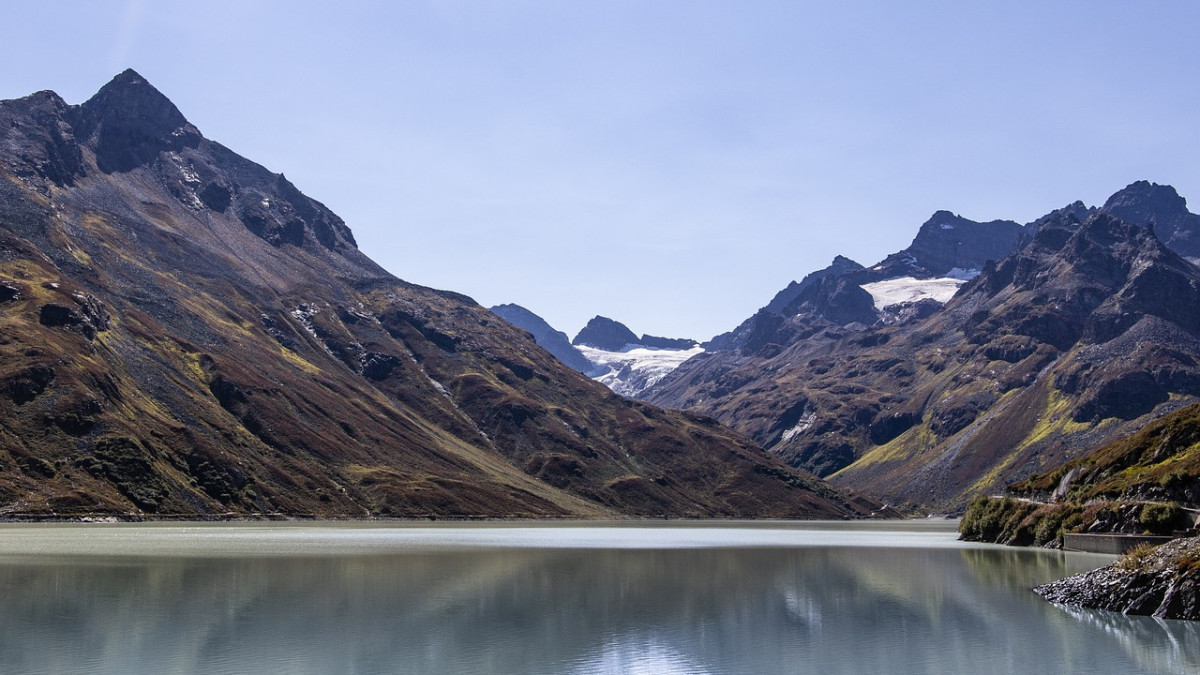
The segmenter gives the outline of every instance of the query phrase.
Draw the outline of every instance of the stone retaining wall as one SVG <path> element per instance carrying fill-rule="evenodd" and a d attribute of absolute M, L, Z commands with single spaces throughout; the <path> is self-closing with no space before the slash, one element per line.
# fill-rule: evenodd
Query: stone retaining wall
<path fill-rule="evenodd" d="M 1122 534 L 1111 534 L 1063 533 L 1063 549 L 1067 551 L 1075 551 L 1121 555 L 1143 544 L 1157 545 L 1172 541 L 1175 537 Z"/>

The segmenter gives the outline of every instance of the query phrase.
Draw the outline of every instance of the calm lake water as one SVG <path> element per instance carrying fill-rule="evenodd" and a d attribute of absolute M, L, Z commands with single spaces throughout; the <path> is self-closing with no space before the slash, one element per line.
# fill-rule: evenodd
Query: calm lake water
<path fill-rule="evenodd" d="M 952 523 L 589 524 L 321 525 L 0 525 L 0 673 L 1158 673 L 1200 673 L 1200 627 L 1192 623 L 1065 609 L 1044 602 L 1029 590 L 1033 585 L 1108 563 L 1110 557 L 957 543 Z"/>

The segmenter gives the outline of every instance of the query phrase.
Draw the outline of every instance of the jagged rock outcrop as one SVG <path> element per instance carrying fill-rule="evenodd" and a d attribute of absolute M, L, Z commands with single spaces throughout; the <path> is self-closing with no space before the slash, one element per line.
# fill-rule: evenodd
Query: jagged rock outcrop
<path fill-rule="evenodd" d="M 949 294 L 934 300 L 922 287 L 919 281 L 951 276 L 958 284 L 974 276 L 986 263 L 1009 255 L 1036 230 L 1036 224 L 1022 226 L 1012 221 L 976 222 L 945 211 L 938 211 L 920 228 L 911 245 L 868 268 L 842 256 L 837 256 L 830 266 L 807 275 L 799 282 L 793 281 L 760 310 L 732 331 L 716 336 L 704 345 L 708 351 L 740 350 L 751 355 L 770 345 L 785 345 L 801 336 L 812 336 L 814 322 L 843 326 L 858 324 L 864 327 L 877 324 L 900 325 L 926 318 L 945 302 Z M 915 297 L 893 304 L 880 302 L 861 289 L 865 286 L 891 280 L 906 282 Z"/>
<path fill-rule="evenodd" d="M 874 508 L 776 460 L 745 438 L 705 418 L 625 400 L 563 365 L 518 329 L 459 294 L 419 287 L 394 278 L 360 252 L 343 221 L 282 177 L 203 137 L 163 95 L 133 71 L 125 71 L 82 105 L 69 105 L 51 91 L 0 103 L 0 289 L 0 339 L 0 518 L 41 518 L 92 515 L 222 517 L 271 514 L 324 517 L 476 516 L 689 516 L 854 517 Z"/>

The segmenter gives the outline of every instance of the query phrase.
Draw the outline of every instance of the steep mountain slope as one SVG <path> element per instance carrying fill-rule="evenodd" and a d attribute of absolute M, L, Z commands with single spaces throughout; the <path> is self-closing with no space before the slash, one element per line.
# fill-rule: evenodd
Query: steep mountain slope
<path fill-rule="evenodd" d="M 852 276 L 828 277 L 812 287 L 807 311 L 778 319 L 738 350 L 705 354 L 685 364 L 645 395 L 652 402 L 709 413 L 747 433 L 790 462 L 889 501 L 923 508 L 960 509 L 970 495 L 986 492 L 1131 431 L 1200 394 L 1200 271 L 1158 242 L 1150 229 L 1072 205 L 1039 221 L 1037 234 L 1017 253 L 987 267 L 940 310 L 933 306 L 925 317 L 890 325 L 862 321 L 865 292 Z"/>
<path fill-rule="evenodd" d="M 1137 433 L 1092 451 L 1083 456 L 1009 486 L 1008 493 L 1028 497 L 1064 499 L 1081 504 L 1101 500 L 1174 502 L 1190 506 L 1200 506 L 1200 404 L 1193 404 L 1148 425 Z"/>
<path fill-rule="evenodd" d="M 595 367 L 576 347 L 572 345 L 566 334 L 555 329 L 541 317 L 529 310 L 516 304 L 505 304 L 491 307 L 491 311 L 513 325 L 530 332 L 537 344 L 549 352 L 566 365 L 580 372 L 587 373 Z"/>
<path fill-rule="evenodd" d="M 696 516 L 856 516 L 871 507 L 775 460 L 742 437 L 703 418 L 624 400 L 561 364 L 520 331 L 463 296 L 410 285 L 387 274 L 357 250 L 351 232 L 339 218 L 284 179 L 204 138 L 167 99 L 133 71 L 125 71 L 84 104 L 71 107 L 50 91 L 0 105 L 0 517 L 108 514 L 283 514 L 349 517 L 435 515 L 591 516 L 621 514 Z"/>

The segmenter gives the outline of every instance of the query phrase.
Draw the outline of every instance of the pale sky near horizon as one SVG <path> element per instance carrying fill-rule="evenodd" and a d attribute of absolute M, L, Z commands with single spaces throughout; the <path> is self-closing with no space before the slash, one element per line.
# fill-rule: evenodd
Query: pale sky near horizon
<path fill-rule="evenodd" d="M 868 265 L 906 246 L 932 212 L 943 208 L 972 219 L 1028 221 L 1077 199 L 1095 205 L 1139 178 L 1174 185 L 1184 197 L 1200 200 L 1200 45 L 1200 2 L 942 2 L 594 0 L 590 2 L 416 0 L 391 2 L 215 1 L 52 1 L 5 3 L 0 98 L 10 99 L 48 88 L 79 104 L 124 68 L 133 67 L 168 97 L 204 135 L 279 173 L 344 218 L 366 254 L 406 281 L 466 293 L 484 305 L 517 302 L 572 336 L 596 313 L 620 320 L 637 333 L 706 339 L 737 326 L 792 280 L 825 266 L 838 253 Z"/>

